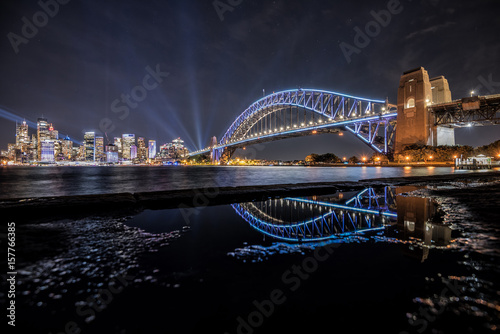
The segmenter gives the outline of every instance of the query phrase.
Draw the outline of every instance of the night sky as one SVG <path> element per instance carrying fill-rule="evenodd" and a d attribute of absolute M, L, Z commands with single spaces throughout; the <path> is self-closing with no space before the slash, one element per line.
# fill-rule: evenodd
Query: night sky
<path fill-rule="evenodd" d="M 15 141 L 15 120 L 34 122 L 43 114 L 56 129 L 78 141 L 83 141 L 83 132 L 107 129 L 109 139 L 127 132 L 157 140 L 159 145 L 181 136 L 190 150 L 206 147 L 211 136 L 221 137 L 234 119 L 252 103 L 266 93 L 299 87 L 324 89 L 358 96 L 395 101 L 401 72 L 421 66 L 425 67 L 431 78 L 442 74 L 448 79 L 453 99 L 468 96 L 473 88 L 480 95 L 500 93 L 499 1 L 401 0 L 398 9 L 370 40 L 347 60 L 339 46 L 342 42 L 355 46 L 356 27 L 362 30 L 374 19 L 372 12 L 380 12 L 396 1 L 329 1 L 197 0 L 128 1 L 65 0 L 55 8 L 55 0 L 43 0 L 51 15 L 41 14 L 42 6 L 35 0 L 4 0 L 0 6 L 0 149 L 6 149 L 8 143 Z M 259 158 L 302 159 L 308 154 L 332 152 L 338 155 L 371 154 L 372 150 L 350 135 L 325 135 L 292 139 L 266 144 L 258 152 Z M 500 126 L 457 130 L 457 143 L 478 146 L 500 139 Z M 120 99 L 134 91 L 140 99 L 128 105 Z M 34 17 L 40 26 L 30 30 Z M 156 72 L 157 81 L 151 76 L 144 80 L 150 72 Z M 219 3 L 219 13 L 213 4 Z"/>

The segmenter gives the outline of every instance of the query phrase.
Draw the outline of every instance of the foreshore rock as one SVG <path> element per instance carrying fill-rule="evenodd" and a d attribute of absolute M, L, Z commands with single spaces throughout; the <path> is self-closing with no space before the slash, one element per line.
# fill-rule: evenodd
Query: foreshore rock
<path fill-rule="evenodd" d="M 340 182 L 289 184 L 258 186 L 231 187 L 190 189 L 169 191 L 89 195 L 54 197 L 6 199 L 0 200 L 0 213 L 3 220 L 19 222 L 35 222 L 66 218 L 84 217 L 91 215 L 103 215 L 107 216 L 126 215 L 137 213 L 145 209 L 162 209 L 183 208 L 212 205 L 219 205 L 260 200 L 277 197 L 318 195 L 332 193 L 339 190 L 346 191 L 360 190 L 367 187 L 380 187 L 390 185 L 396 186 L 407 185 L 427 185 L 460 182 L 490 182 L 500 180 L 500 171 L 467 173 L 426 176 L 368 179 L 355 182 Z"/>

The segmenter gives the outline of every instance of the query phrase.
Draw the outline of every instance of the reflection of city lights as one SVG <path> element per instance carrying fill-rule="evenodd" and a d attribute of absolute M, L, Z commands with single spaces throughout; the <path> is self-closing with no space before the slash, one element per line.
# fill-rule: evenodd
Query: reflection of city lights
<path fill-rule="evenodd" d="M 313 130 L 312 133 L 312 134 L 316 134 L 317 132 L 317 130 Z"/>
<path fill-rule="evenodd" d="M 340 131 L 339 136 L 343 136 L 344 135 L 342 131 L 341 133 Z"/>

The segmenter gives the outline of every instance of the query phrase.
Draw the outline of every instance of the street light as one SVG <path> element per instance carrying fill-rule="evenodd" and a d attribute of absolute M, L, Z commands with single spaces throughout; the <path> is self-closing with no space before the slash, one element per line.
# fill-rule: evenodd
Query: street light
<path fill-rule="evenodd" d="M 471 98 L 475 92 L 474 90 L 471 90 L 470 95 L 471 93 Z"/>

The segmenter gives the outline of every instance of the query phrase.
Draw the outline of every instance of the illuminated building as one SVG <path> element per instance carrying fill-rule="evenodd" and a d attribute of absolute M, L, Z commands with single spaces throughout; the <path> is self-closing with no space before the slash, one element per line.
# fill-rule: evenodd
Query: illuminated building
<path fill-rule="evenodd" d="M 148 157 L 148 153 L 147 148 L 145 143 L 145 139 L 142 137 L 138 137 L 137 146 L 137 157 L 138 157 L 140 161 L 146 161 Z"/>
<path fill-rule="evenodd" d="M 122 157 L 122 138 L 118 137 L 114 137 L 114 145 L 117 147 L 118 157 L 120 160 Z"/>
<path fill-rule="evenodd" d="M 95 137 L 95 161 L 102 162 L 104 162 L 106 158 L 106 155 L 104 149 L 104 138 L 102 137 Z"/>
<path fill-rule="evenodd" d="M 30 139 L 28 133 L 28 126 L 25 120 L 19 125 L 16 124 L 16 147 L 22 151 L 22 152 L 26 152 L 28 151 L 28 147 L 30 143 Z"/>
<path fill-rule="evenodd" d="M 8 143 L 7 146 L 7 156 L 9 160 L 14 160 L 15 158 L 16 152 L 15 154 L 16 149 L 16 145 L 12 143 Z"/>
<path fill-rule="evenodd" d="M 59 139 L 58 136 L 58 131 L 54 129 L 54 128 L 51 123 L 48 129 L 48 134 L 49 138 L 55 140 Z"/>
<path fill-rule="evenodd" d="M 134 144 L 132 144 L 130 150 L 130 159 L 132 160 L 137 158 L 137 146 Z"/>
<path fill-rule="evenodd" d="M 160 149 L 160 155 L 162 159 L 167 160 L 173 160 L 182 159 L 187 157 L 189 153 L 189 151 L 185 148 L 184 143 L 180 138 L 179 138 L 172 140 L 172 143 L 168 143 L 161 146 Z"/>
<path fill-rule="evenodd" d="M 95 161 L 95 132 L 85 132 L 84 138 L 85 154 L 85 160 L 88 161 Z"/>
<path fill-rule="evenodd" d="M 78 147 L 77 160 L 84 161 L 85 159 L 85 144 L 83 145 L 81 145 Z"/>
<path fill-rule="evenodd" d="M 49 125 L 47 121 L 48 120 L 42 117 L 37 119 L 37 160 L 41 162 L 41 142 L 47 139 L 49 139 Z"/>
<path fill-rule="evenodd" d="M 67 136 L 62 140 L 61 144 L 62 148 L 62 153 L 64 156 L 64 158 L 69 160 L 72 159 L 73 155 L 73 143 L 69 137 Z"/>
<path fill-rule="evenodd" d="M 54 154 L 55 156 L 54 149 L 54 140 L 48 139 L 41 141 L 40 147 L 41 159 L 40 161 L 43 163 L 54 163 L 55 159 Z"/>
<path fill-rule="evenodd" d="M 118 155 L 118 148 L 117 146 L 113 144 L 110 144 L 106 146 L 106 162 L 111 163 L 118 163 L 119 160 Z"/>
<path fill-rule="evenodd" d="M 149 150 L 149 159 L 155 159 L 156 157 L 156 141 L 154 140 L 149 140 L 148 146 Z"/>
<path fill-rule="evenodd" d="M 122 137 L 122 155 L 123 159 L 129 160 L 133 159 L 131 157 L 131 146 L 134 145 L 135 147 L 135 134 L 123 134 Z"/>

